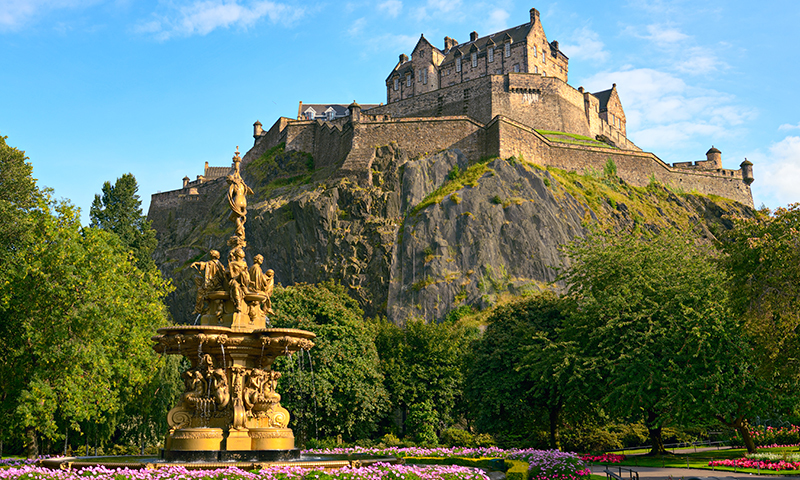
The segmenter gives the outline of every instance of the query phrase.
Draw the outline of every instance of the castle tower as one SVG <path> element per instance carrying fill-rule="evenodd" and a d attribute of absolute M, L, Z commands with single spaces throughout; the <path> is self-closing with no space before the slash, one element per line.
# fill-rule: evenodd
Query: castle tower
<path fill-rule="evenodd" d="M 709 165 L 710 168 L 722 168 L 721 155 L 721 151 L 717 149 L 713 146 L 706 152 L 707 160 L 709 162 L 714 162 Z"/>
<path fill-rule="evenodd" d="M 253 125 L 254 129 L 254 133 L 253 134 L 254 138 L 256 138 L 260 137 L 263 131 L 262 125 L 260 121 L 257 120 Z"/>
<path fill-rule="evenodd" d="M 753 165 L 750 161 L 745 158 L 745 159 L 740 165 L 742 173 L 742 178 L 744 183 L 748 185 L 752 184 L 754 180 L 753 171 Z"/>

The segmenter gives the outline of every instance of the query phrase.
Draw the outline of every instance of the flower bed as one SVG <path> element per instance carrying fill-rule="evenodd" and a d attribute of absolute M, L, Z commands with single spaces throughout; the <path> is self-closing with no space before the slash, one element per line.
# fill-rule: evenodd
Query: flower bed
<path fill-rule="evenodd" d="M 470 468 L 448 465 L 393 465 L 378 464 L 367 467 L 345 467 L 331 471 L 323 471 L 298 467 L 276 466 L 252 472 L 234 468 L 214 470 L 188 470 L 182 467 L 174 467 L 152 470 L 109 469 L 104 467 L 96 467 L 73 471 L 51 470 L 43 467 L 27 466 L 0 470 L 0 480 L 189 480 L 193 479 L 236 480 L 489 480 L 483 471 Z"/>
<path fill-rule="evenodd" d="M 790 470 L 800 470 L 800 462 L 794 462 L 781 460 L 777 461 L 772 461 L 743 458 L 738 459 L 731 459 L 710 461 L 708 465 L 711 466 L 720 466 L 738 468 L 743 468 L 767 470 L 781 471 Z"/>
<path fill-rule="evenodd" d="M 764 447 L 772 445 L 793 445 L 800 444 L 800 426 L 791 425 L 786 427 L 776 428 L 770 426 L 760 429 L 750 431 L 751 436 L 756 446 L 760 447 Z"/>
<path fill-rule="evenodd" d="M 439 447 L 435 448 L 415 447 L 363 448 L 344 448 L 309 450 L 303 453 L 318 454 L 353 454 L 392 455 L 405 458 L 414 457 L 439 457 L 450 458 L 457 457 L 476 458 L 489 457 L 524 461 L 528 463 L 528 477 L 535 480 L 550 479 L 555 480 L 576 478 L 587 475 L 589 471 L 585 463 L 577 454 L 552 450 L 520 449 L 512 449 L 506 450 L 495 447 L 480 447 L 476 448 L 456 447 Z"/>
<path fill-rule="evenodd" d="M 599 463 L 621 463 L 625 459 L 625 455 L 619 454 L 607 453 L 597 455 L 583 455 L 579 458 L 586 462 Z"/>

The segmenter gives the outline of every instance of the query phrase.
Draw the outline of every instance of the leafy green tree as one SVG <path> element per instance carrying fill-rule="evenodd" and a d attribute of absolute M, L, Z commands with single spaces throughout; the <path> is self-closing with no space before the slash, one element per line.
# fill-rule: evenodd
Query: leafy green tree
<path fill-rule="evenodd" d="M 563 301 L 553 292 L 544 292 L 498 306 L 488 315 L 486 332 L 475 345 L 470 359 L 466 385 L 466 393 L 479 430 L 506 437 L 506 441 L 516 438 L 527 444 L 536 444 L 535 431 L 542 430 L 541 417 L 547 418 L 545 428 L 549 434 L 548 444 L 552 448 L 560 448 L 559 429 L 564 411 L 580 403 L 582 388 L 573 386 L 581 379 L 574 374 L 574 349 L 570 343 L 561 341 L 560 330 L 564 327 L 565 317 Z"/>
<path fill-rule="evenodd" d="M 31 200 L 22 202 L 4 201 L 4 211 L 25 225 L 23 241 L 4 251 L 10 261 L 4 264 L 3 287 L 4 302 L 0 306 L 0 404 L 0 435 L 14 443 L 23 435 L 29 456 L 37 454 L 39 437 L 54 440 L 64 437 L 68 430 L 80 433 L 82 425 L 97 422 L 112 430 L 124 403 L 143 400 L 138 394 L 153 374 L 156 358 L 149 341 L 155 329 L 166 324 L 166 314 L 162 300 L 171 288 L 155 269 L 144 271 L 138 269 L 117 236 L 94 228 L 81 229 L 78 210 L 68 203 L 51 201 L 47 194 L 38 193 L 23 155 L 3 143 L 0 155 L 5 163 L 10 158 L 18 172 L 13 175 L 3 172 L 4 189 L 32 193 Z"/>
<path fill-rule="evenodd" d="M 142 270 L 146 270 L 156 267 L 151 257 L 157 243 L 155 232 L 141 209 L 141 202 L 137 193 L 139 188 L 135 178 L 131 173 L 126 173 L 116 180 L 115 185 L 105 182 L 102 188 L 102 195 L 96 194 L 90 209 L 90 226 L 112 232 L 119 236 L 123 245 L 132 250 L 137 260 L 137 266 Z"/>
<path fill-rule="evenodd" d="M 330 281 L 315 285 L 302 284 L 288 287 L 276 287 L 272 298 L 275 314 L 271 319 L 273 326 L 305 329 L 317 334 L 314 347 L 309 353 L 299 352 L 291 358 L 283 357 L 276 360 L 274 368 L 284 375 L 278 385 L 283 404 L 293 416 L 293 429 L 301 441 L 313 437 L 331 437 L 341 435 L 346 441 L 369 437 L 377 429 L 377 423 L 387 410 L 387 398 L 374 341 L 375 333 L 371 325 L 363 320 L 363 312 L 355 300 L 348 296 L 344 287 Z"/>
<path fill-rule="evenodd" d="M 731 298 L 734 313 L 740 317 L 755 342 L 756 354 L 763 356 L 765 374 L 783 374 L 784 381 L 795 383 L 800 373 L 800 339 L 797 334 L 800 323 L 800 204 L 793 204 L 786 208 L 780 208 L 773 212 L 765 209 L 756 213 L 755 217 L 734 219 L 734 228 L 717 233 L 720 247 L 725 254 L 721 263 L 729 274 Z"/>
<path fill-rule="evenodd" d="M 564 332 L 579 346 L 581 371 L 586 373 L 587 383 L 603 396 L 603 404 L 613 414 L 623 418 L 642 417 L 648 429 L 654 454 L 664 452 L 661 429 L 664 424 L 679 418 L 688 419 L 707 408 L 710 395 L 702 387 L 719 387 L 724 372 L 715 371 L 715 364 L 730 365 L 730 353 L 739 353 L 741 345 L 732 341 L 741 330 L 728 311 L 725 275 L 714 261 L 714 253 L 708 248 L 696 245 L 690 235 L 663 229 L 659 234 L 650 236 L 631 234 L 593 234 L 571 246 L 566 252 L 572 264 L 563 273 L 573 303 L 569 329 Z"/>
<path fill-rule="evenodd" d="M 38 207 L 42 194 L 37 187 L 32 176 L 32 166 L 23 152 L 6 144 L 7 137 L 0 136 L 0 264 L 4 265 L 0 272 L 0 307 L 10 301 L 10 291 L 7 287 L 9 277 L 15 269 L 16 261 L 19 257 L 19 251 L 31 237 L 29 213 Z"/>
<path fill-rule="evenodd" d="M 463 386 L 464 380 L 463 363 L 471 341 L 479 335 L 477 329 L 450 322 L 428 323 L 420 319 L 411 319 L 403 327 L 384 321 L 377 322 L 378 335 L 376 341 L 381 365 L 392 408 L 396 410 L 402 420 L 400 428 L 404 428 L 410 407 L 429 402 L 439 422 L 435 431 L 440 431 L 459 420 L 465 412 L 463 397 Z"/>

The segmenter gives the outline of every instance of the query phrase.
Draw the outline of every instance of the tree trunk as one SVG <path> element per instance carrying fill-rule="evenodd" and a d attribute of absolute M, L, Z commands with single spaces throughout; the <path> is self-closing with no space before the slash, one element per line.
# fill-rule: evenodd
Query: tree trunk
<path fill-rule="evenodd" d="M 558 450 L 561 450 L 559 430 L 558 428 L 559 424 L 560 410 L 562 410 L 558 407 L 553 407 L 549 409 L 549 421 L 550 443 L 550 448 Z"/>
<path fill-rule="evenodd" d="M 656 424 L 657 415 L 653 410 L 648 410 L 647 414 L 646 425 L 648 429 L 649 436 L 651 443 L 651 450 L 647 455 L 662 455 L 667 453 L 663 445 L 662 432 L 662 427 Z"/>
<path fill-rule="evenodd" d="M 748 453 L 756 453 L 756 448 L 748 427 L 747 422 L 741 422 L 736 428 L 743 440 Z"/>
<path fill-rule="evenodd" d="M 736 429 L 743 441 L 745 447 L 749 453 L 756 453 L 756 448 L 752 437 L 749 430 L 749 426 L 747 421 L 741 414 L 732 421 L 727 421 L 723 416 L 717 416 L 717 419 L 724 425 Z"/>
<path fill-rule="evenodd" d="M 25 433 L 24 448 L 26 455 L 28 459 L 32 459 L 37 457 L 39 452 L 38 447 L 36 436 L 36 432 L 34 427 L 25 427 Z"/>

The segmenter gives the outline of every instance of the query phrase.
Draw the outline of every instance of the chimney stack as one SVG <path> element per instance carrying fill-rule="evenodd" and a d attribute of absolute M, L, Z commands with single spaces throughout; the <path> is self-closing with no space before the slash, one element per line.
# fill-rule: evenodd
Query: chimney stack
<path fill-rule="evenodd" d="M 475 31 L 474 31 L 470 33 L 470 41 L 473 42 L 477 40 L 478 38 L 478 33 Z"/>
<path fill-rule="evenodd" d="M 410 59 L 409 58 L 406 54 L 400 54 L 399 57 L 399 63 L 401 64 L 406 62 Z"/>
<path fill-rule="evenodd" d="M 539 11 L 534 8 L 530 8 L 530 22 L 535 25 L 539 18 Z"/>

